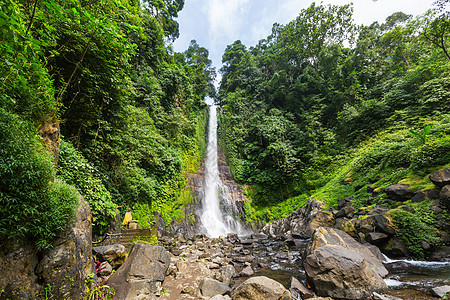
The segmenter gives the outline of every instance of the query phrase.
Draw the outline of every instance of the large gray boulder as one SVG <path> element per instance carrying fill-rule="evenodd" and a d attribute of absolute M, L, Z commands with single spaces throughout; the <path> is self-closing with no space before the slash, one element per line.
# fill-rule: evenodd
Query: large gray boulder
<path fill-rule="evenodd" d="M 258 277 L 253 277 L 245 281 L 232 292 L 232 299 L 235 300 L 291 300 L 292 298 L 290 292 L 280 283 L 267 277 L 263 276 L 256 276 Z"/>
<path fill-rule="evenodd" d="M 353 251 L 361 254 L 370 266 L 377 274 L 383 278 L 388 275 L 388 271 L 384 266 L 381 259 L 370 250 L 367 246 L 363 245 L 344 232 L 338 229 L 319 227 L 314 233 L 313 238 L 310 243 L 307 249 L 306 255 L 310 254 L 316 249 L 323 246 L 328 245 L 338 245 Z"/>
<path fill-rule="evenodd" d="M 92 220 L 90 206 L 83 198 L 80 198 L 80 204 L 76 213 L 76 221 L 69 229 L 67 234 L 53 242 L 53 248 L 44 252 L 42 258 L 36 268 L 36 274 L 45 284 L 49 284 L 54 287 L 51 294 L 57 299 L 81 299 L 81 296 L 85 289 L 85 279 L 88 274 L 94 273 L 94 264 L 92 256 Z"/>
<path fill-rule="evenodd" d="M 30 243 L 23 241 L 12 247 L 1 247 L 0 254 L 0 289 L 6 290 L 0 295 L 6 299 L 38 299 L 42 289 L 51 286 L 51 293 L 55 299 L 80 299 L 85 289 L 85 279 L 88 274 L 94 273 L 94 266 L 91 251 L 92 236 L 91 225 L 91 212 L 89 204 L 81 197 L 76 213 L 75 222 L 69 227 L 66 234 L 56 239 L 52 244 L 53 248 L 39 253 Z"/>
<path fill-rule="evenodd" d="M 380 259 L 376 257 L 370 249 L 352 239 L 349 235 L 339 230 L 321 227 L 316 230 L 312 240 L 306 252 L 307 256 L 304 264 L 308 282 L 312 285 L 319 296 L 327 296 L 335 298 L 352 299 L 358 299 L 370 297 L 373 292 L 383 292 L 387 291 L 387 287 L 382 278 L 388 274 Z"/>
<path fill-rule="evenodd" d="M 138 299 L 151 299 L 156 293 L 160 292 L 162 282 L 164 281 L 166 272 L 170 264 L 170 255 L 163 247 L 144 244 L 135 244 L 132 249 L 125 263 L 111 276 L 107 282 L 116 292 L 117 298 L 125 300 Z"/>
<path fill-rule="evenodd" d="M 218 295 L 223 295 L 230 292 L 231 288 L 226 284 L 221 282 L 220 281 L 209 278 L 205 278 L 200 282 L 199 287 L 200 292 L 203 297 L 212 297 Z"/>
<path fill-rule="evenodd" d="M 429 178 L 432 182 L 434 184 L 438 187 L 441 188 L 445 186 L 450 184 L 450 167 L 445 169 L 439 170 L 429 175 Z"/>

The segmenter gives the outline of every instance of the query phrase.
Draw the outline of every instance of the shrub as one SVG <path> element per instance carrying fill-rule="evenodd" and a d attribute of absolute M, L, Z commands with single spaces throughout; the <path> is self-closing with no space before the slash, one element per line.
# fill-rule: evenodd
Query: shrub
<path fill-rule="evenodd" d="M 79 195 L 74 188 L 64 184 L 53 184 L 52 181 L 55 174 L 50 154 L 45 150 L 33 125 L 23 120 L 18 116 L 0 108 L 0 216 L 0 238 L 13 240 L 23 238 L 28 238 L 34 241 L 39 250 L 49 248 L 54 237 L 65 229 L 73 215 L 77 204 Z"/>
<path fill-rule="evenodd" d="M 59 163 L 57 169 L 57 177 L 63 181 L 76 187 L 85 199 L 90 204 L 93 218 L 93 230 L 94 234 L 101 235 L 106 231 L 111 218 L 115 217 L 117 206 L 113 201 L 110 193 L 103 184 L 100 176 L 102 175 L 83 156 L 70 142 L 62 140 L 60 146 L 60 152 Z"/>
<path fill-rule="evenodd" d="M 433 226 L 436 219 L 436 214 L 429 209 L 430 205 L 430 202 L 423 202 L 416 206 L 416 210 L 414 213 L 402 210 L 403 209 L 395 209 L 388 212 L 392 217 L 394 223 L 398 230 L 396 235 L 401 238 L 411 253 L 416 257 L 423 259 L 425 255 L 421 246 L 421 240 L 426 241 L 431 245 L 435 247 L 440 247 L 440 240 Z"/>

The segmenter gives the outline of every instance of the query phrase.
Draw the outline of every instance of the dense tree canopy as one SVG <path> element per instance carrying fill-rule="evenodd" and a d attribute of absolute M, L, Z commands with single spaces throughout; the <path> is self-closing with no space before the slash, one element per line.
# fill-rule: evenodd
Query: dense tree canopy
<path fill-rule="evenodd" d="M 75 207 L 77 198 L 72 187 L 58 182 L 65 182 L 74 186 L 93 208 L 95 234 L 101 234 L 105 231 L 110 218 L 118 207 L 136 207 L 136 215 L 145 226 L 152 222 L 152 211 L 160 211 L 168 221 L 176 215 L 181 203 L 186 201 L 184 172 L 194 171 L 200 160 L 204 143 L 205 105 L 203 97 L 213 93 L 212 84 L 215 75 L 206 49 L 193 42 L 185 54 L 171 53 L 165 42 L 175 39 L 179 33 L 175 18 L 184 5 L 184 0 L 155 0 L 143 1 L 129 0 L 79 1 L 39 0 L 34 1 L 0 0 L 0 90 L 2 151 L 0 166 L 0 194 L 1 216 L 10 215 L 0 221 L 0 238 L 25 236 L 35 240 L 39 248 L 46 248 L 54 235 L 63 229 Z M 61 121 L 61 146 L 56 175 L 50 157 L 38 140 L 38 128 Z M 45 210 L 53 210 L 61 214 L 57 224 L 45 217 Z M 64 199 L 70 193 L 75 200 Z M 178 61 L 179 55 L 187 58 Z M 43 200 L 37 204 L 34 198 Z"/>
<path fill-rule="evenodd" d="M 265 206 L 273 205 L 290 197 L 311 194 L 325 183 L 329 173 L 337 172 L 360 147 L 379 134 L 395 130 L 422 127 L 436 119 L 445 119 L 449 110 L 448 87 L 450 66 L 448 58 L 449 35 L 448 16 L 432 10 L 416 19 L 399 11 L 388 17 L 383 24 L 374 23 L 369 26 L 356 26 L 352 19 L 352 6 L 313 5 L 303 10 L 296 19 L 285 25 L 274 24 L 271 35 L 249 49 L 239 41 L 227 46 L 223 55 L 222 80 L 217 99 L 222 108 L 219 130 L 221 146 L 226 153 L 236 179 L 252 186 L 254 204 Z M 373 176 L 389 165 L 419 170 L 419 165 L 413 160 L 390 162 L 386 151 L 384 158 L 379 157 L 372 162 Z M 439 139 L 441 158 L 431 159 L 430 167 L 448 162 L 450 146 L 447 140 Z M 441 8 L 449 1 L 438 1 Z M 404 139 L 412 141 L 413 137 L 407 135 Z M 369 176 L 363 172 L 361 176 Z"/>

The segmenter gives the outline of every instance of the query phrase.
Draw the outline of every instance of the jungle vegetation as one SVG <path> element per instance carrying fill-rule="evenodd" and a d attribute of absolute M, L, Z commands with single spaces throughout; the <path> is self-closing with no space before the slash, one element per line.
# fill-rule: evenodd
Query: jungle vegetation
<path fill-rule="evenodd" d="M 49 247 L 53 238 L 62 232 L 73 217 L 80 193 L 89 203 L 93 213 L 94 233 L 100 235 L 104 233 L 110 220 L 118 209 L 134 208 L 136 216 L 145 227 L 152 223 L 152 211 L 162 211 L 166 219 L 180 217 L 182 206 L 191 200 L 186 192 L 185 173 L 196 171 L 204 150 L 205 96 L 214 94 L 213 82 L 215 74 L 208 56 L 208 51 L 193 41 L 185 53 L 174 53 L 170 44 L 179 34 L 178 24 L 174 19 L 183 7 L 185 0 L 108 0 L 96 1 L 74 0 L 0 0 L 0 216 L 0 240 L 31 239 L 40 250 Z M 43 144 L 38 131 L 49 124 L 60 124 L 60 150 L 58 160 Z"/>

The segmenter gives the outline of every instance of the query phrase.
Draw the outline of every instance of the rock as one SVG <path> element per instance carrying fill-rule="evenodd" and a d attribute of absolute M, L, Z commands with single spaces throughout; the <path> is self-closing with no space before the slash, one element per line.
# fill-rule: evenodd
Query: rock
<path fill-rule="evenodd" d="M 237 276 L 235 268 L 231 265 L 227 265 L 222 271 L 221 273 L 222 275 L 222 282 L 228 284 L 231 282 L 232 278 L 233 278 Z"/>
<path fill-rule="evenodd" d="M 107 276 L 111 274 L 113 270 L 112 266 L 107 262 L 106 261 L 101 263 L 97 269 L 97 275 L 102 277 Z"/>
<path fill-rule="evenodd" d="M 308 280 L 319 296 L 329 296 L 334 298 L 357 299 L 368 298 L 374 291 L 383 292 L 388 290 L 387 286 L 379 274 L 377 274 L 367 262 L 363 255 L 353 250 L 351 250 L 339 245 L 324 245 L 313 250 L 311 254 L 307 256 L 305 263 L 305 268 Z"/>
<path fill-rule="evenodd" d="M 316 293 L 320 296 L 328 296 L 338 298 L 356 299 L 368 297 L 375 291 L 386 291 L 387 287 L 382 278 L 386 276 L 388 272 L 379 258 L 373 254 L 371 250 L 359 243 L 342 231 L 335 229 L 321 227 L 316 230 L 305 254 L 306 258 L 304 264 L 308 281 L 315 289 Z"/>
<path fill-rule="evenodd" d="M 76 221 L 69 229 L 67 234 L 53 242 L 53 248 L 44 252 L 41 260 L 36 268 L 36 274 L 40 279 L 44 286 L 48 284 L 53 285 L 52 294 L 55 299 L 79 299 L 84 291 L 85 287 L 85 279 L 88 274 L 94 273 L 94 263 L 92 257 L 92 234 L 91 230 L 92 226 L 92 220 L 91 211 L 88 203 L 81 197 L 79 206 L 76 213 Z"/>
<path fill-rule="evenodd" d="M 429 189 L 431 190 L 427 190 L 424 192 L 426 196 L 426 198 L 434 200 L 440 199 L 439 198 L 440 191 L 437 189 Z"/>
<path fill-rule="evenodd" d="M 440 205 L 443 207 L 447 207 L 445 208 L 450 209 L 450 185 L 445 185 L 441 190 L 439 195 Z"/>
<path fill-rule="evenodd" d="M 352 205 L 351 204 L 352 199 L 353 201 L 353 196 L 349 196 L 349 197 L 344 198 L 340 200 L 339 199 L 338 205 L 338 209 L 341 209 L 345 207 L 346 206 Z"/>
<path fill-rule="evenodd" d="M 431 247 L 431 245 L 427 242 L 423 240 L 422 240 L 420 244 L 423 250 L 429 250 Z"/>
<path fill-rule="evenodd" d="M 405 201 L 410 199 L 414 196 L 414 192 L 409 189 L 409 185 L 401 184 L 395 184 L 387 187 L 385 190 L 386 193 L 389 198 L 396 201 Z"/>
<path fill-rule="evenodd" d="M 246 267 L 241 271 L 239 275 L 243 277 L 250 277 L 254 275 L 254 273 L 253 269 L 249 266 Z"/>
<path fill-rule="evenodd" d="M 254 243 L 256 241 L 252 239 L 241 239 L 240 242 L 242 245 L 250 245 Z"/>
<path fill-rule="evenodd" d="M 357 221 L 355 225 L 358 230 L 363 232 L 363 233 L 367 234 L 371 232 L 377 231 L 385 233 L 389 235 L 392 235 L 396 233 L 395 227 L 393 223 L 390 218 L 385 215 L 375 214 L 377 215 L 370 216 L 364 219 L 360 220 Z"/>
<path fill-rule="evenodd" d="M 374 292 L 371 299 L 376 300 L 403 300 L 400 298 L 388 295 L 381 294 Z"/>
<path fill-rule="evenodd" d="M 374 245 L 380 245 L 387 241 L 389 238 L 388 234 L 376 232 L 372 232 L 367 234 L 366 233 L 365 240 L 368 242 Z"/>
<path fill-rule="evenodd" d="M 424 201 L 426 197 L 424 192 L 420 190 L 416 192 L 415 193 L 413 197 L 412 197 L 411 201 L 415 203 L 419 203 Z"/>
<path fill-rule="evenodd" d="M 450 185 L 450 167 L 445 169 L 439 170 L 429 175 L 429 178 L 432 182 L 434 184 L 438 187 L 441 188 L 445 186 L 446 185 Z"/>
<path fill-rule="evenodd" d="M 209 278 L 204 278 L 200 283 L 199 288 L 200 292 L 203 297 L 211 297 L 217 295 L 223 295 L 230 292 L 231 290 L 229 286 L 228 285 L 216 280 Z"/>
<path fill-rule="evenodd" d="M 446 285 L 444 286 L 436 287 L 431 290 L 434 295 L 439 297 L 442 298 L 446 295 L 444 294 L 450 293 L 450 285 Z"/>
<path fill-rule="evenodd" d="M 211 297 L 210 300 L 231 300 L 231 298 L 227 295 L 223 296 L 225 295 L 218 295 Z"/>
<path fill-rule="evenodd" d="M 332 213 L 323 211 L 318 211 L 317 213 L 311 216 L 311 220 L 307 227 L 306 233 L 310 236 L 313 234 L 314 230 L 315 230 L 320 227 L 331 227 L 335 225 L 335 221 L 333 216 Z"/>
<path fill-rule="evenodd" d="M 235 300 L 292 300 L 290 292 L 284 288 L 282 284 L 264 276 L 251 277 L 253 278 L 248 279 L 235 289 L 232 293 L 232 299 Z"/>
<path fill-rule="evenodd" d="M 383 251 L 381 251 L 389 256 L 396 257 L 405 257 L 409 256 L 409 252 L 404 244 L 399 238 L 395 237 L 392 237 L 386 244 L 381 247 Z"/>
<path fill-rule="evenodd" d="M 438 261 L 445 261 L 450 262 L 450 247 L 448 246 L 446 247 L 445 247 L 432 253 L 432 254 L 430 257 L 431 260 Z"/>
<path fill-rule="evenodd" d="M 253 240 L 263 241 L 261 240 L 266 240 L 268 239 L 268 235 L 267 235 L 263 233 L 259 233 L 257 234 L 252 234 L 251 237 Z"/>
<path fill-rule="evenodd" d="M 11 249 L 3 244 L 0 248 L 0 292 L 0 298 L 5 299 L 39 299 L 39 295 L 41 287 L 38 283 L 38 278 L 34 272 L 35 269 L 38 263 L 38 258 L 37 251 L 33 245 L 23 242 L 22 242 Z"/>
<path fill-rule="evenodd" d="M 170 264 L 170 256 L 164 247 L 138 243 L 134 245 L 125 263 L 111 276 L 107 282 L 115 290 L 118 299 L 128 300 L 146 297 L 151 298 L 160 288 L 161 284 L 164 280 L 166 272 Z"/>
<path fill-rule="evenodd" d="M 45 117 L 43 122 L 39 128 L 38 133 L 42 138 L 42 142 L 45 146 L 47 150 L 53 154 L 53 161 L 55 166 L 57 165 L 59 156 L 59 148 L 61 139 L 60 130 L 60 121 L 55 118 L 49 119 Z"/>
<path fill-rule="evenodd" d="M 350 206 L 346 206 L 340 209 L 334 216 L 337 220 L 337 218 L 341 218 L 345 217 L 347 218 L 351 218 L 353 217 L 355 208 L 353 206 L 349 205 Z"/>
<path fill-rule="evenodd" d="M 361 244 L 355 240 L 350 236 L 341 230 L 329 228 L 325 228 L 321 227 L 316 230 L 306 252 L 306 256 L 310 255 L 316 249 L 326 245 L 338 245 L 343 247 L 354 252 L 361 254 L 366 261 L 369 267 L 375 271 L 375 273 L 384 278 L 388 273 L 381 260 L 367 247 Z"/>
<path fill-rule="evenodd" d="M 369 210 L 367 214 L 370 215 L 374 215 L 383 214 L 391 209 L 388 209 L 390 208 L 380 205 L 376 205 L 376 206 Z"/>
<path fill-rule="evenodd" d="M 357 231 L 356 231 L 354 223 L 355 223 L 354 220 L 350 220 L 346 218 L 339 218 L 341 219 L 337 219 L 334 228 L 337 229 L 341 230 L 353 237 L 356 237 L 357 235 Z"/>
<path fill-rule="evenodd" d="M 309 199 L 306 206 L 297 210 L 290 216 L 265 225 L 262 230 L 262 232 L 273 237 L 278 237 L 289 233 L 296 238 L 310 238 L 314 229 L 320 226 L 333 226 L 335 222 L 331 212 L 326 212 L 322 211 L 323 204 L 313 200 Z"/>
<path fill-rule="evenodd" d="M 108 261 L 114 269 L 116 269 L 122 265 L 125 261 L 127 255 L 125 246 L 124 246 L 120 244 L 113 244 L 115 245 L 111 245 L 103 246 L 93 247 L 92 252 L 100 261 Z"/>
<path fill-rule="evenodd" d="M 235 233 L 228 233 L 227 235 L 227 239 L 232 243 L 236 243 L 240 241 L 240 240 L 237 234 Z"/>
<path fill-rule="evenodd" d="M 314 297 L 314 294 L 294 277 L 292 277 L 291 280 L 291 286 L 290 290 L 292 295 L 296 294 L 300 296 L 299 298 L 297 295 L 297 298 L 302 299 L 308 299 Z M 294 297 L 293 297 L 294 299 L 296 298 Z"/>

